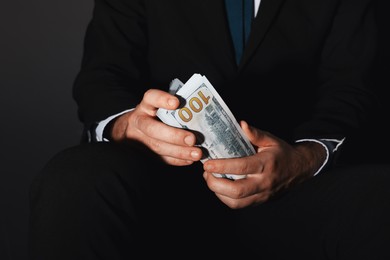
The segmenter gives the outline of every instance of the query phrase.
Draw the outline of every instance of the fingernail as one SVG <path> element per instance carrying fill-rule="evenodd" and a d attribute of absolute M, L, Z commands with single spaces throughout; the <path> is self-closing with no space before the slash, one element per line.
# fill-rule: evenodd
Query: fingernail
<path fill-rule="evenodd" d="M 196 159 L 199 158 L 199 152 L 197 151 L 192 151 L 191 154 L 192 158 Z"/>
<path fill-rule="evenodd" d="M 168 102 L 169 106 L 173 107 L 176 106 L 176 100 L 174 99 L 169 99 Z"/>
<path fill-rule="evenodd" d="M 204 170 L 209 172 L 213 170 L 213 169 L 212 165 L 206 164 L 204 166 Z"/>
<path fill-rule="evenodd" d="M 193 136 L 186 136 L 184 140 L 187 145 L 192 146 L 193 145 L 195 141 Z"/>

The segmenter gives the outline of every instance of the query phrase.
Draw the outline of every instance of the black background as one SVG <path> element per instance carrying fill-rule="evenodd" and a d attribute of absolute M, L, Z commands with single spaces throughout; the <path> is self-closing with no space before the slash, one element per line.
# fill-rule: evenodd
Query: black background
<path fill-rule="evenodd" d="M 65 1 L 51 0 L 37 0 L 33 1 L 14 0 L 10 1 L 1 1 L 0 6 L 0 144 L 0 161 L 1 165 L 0 180 L 0 260 L 27 260 L 28 208 L 28 190 L 32 179 L 52 155 L 58 151 L 79 142 L 82 127 L 76 116 L 76 105 L 71 96 L 72 83 L 80 66 L 83 40 L 86 27 L 91 15 L 93 1 L 69 0 Z M 390 4 L 388 0 L 379 0 L 380 47 L 377 71 L 377 87 L 384 104 L 359 138 L 360 142 L 359 146 L 349 146 L 356 151 L 354 158 L 389 162 L 388 142 L 389 107 L 388 92 L 390 88 L 389 46 L 390 22 L 389 16 Z"/>
<path fill-rule="evenodd" d="M 32 179 L 52 155 L 65 147 L 75 144 L 80 141 L 81 125 L 77 119 L 76 105 L 71 96 L 71 87 L 75 76 L 80 66 L 84 33 L 92 12 L 93 0 L 82 1 L 78 0 L 36 0 L 32 1 L 20 0 L 1 0 L 0 6 L 0 142 L 0 260 L 18 260 L 27 259 L 28 206 L 28 189 Z"/>

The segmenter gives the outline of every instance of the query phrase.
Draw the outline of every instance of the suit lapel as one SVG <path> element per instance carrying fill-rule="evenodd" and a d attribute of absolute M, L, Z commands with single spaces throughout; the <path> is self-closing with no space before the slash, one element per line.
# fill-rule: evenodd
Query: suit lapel
<path fill-rule="evenodd" d="M 253 53 L 260 44 L 264 38 L 269 28 L 280 9 L 281 6 L 285 0 L 262 0 L 256 17 L 253 23 L 251 33 L 249 37 L 248 44 L 245 49 L 243 55 L 243 59 L 239 65 L 239 69 L 243 67 L 249 60 Z"/>
<path fill-rule="evenodd" d="M 234 48 L 232 43 L 224 4 L 224 0 L 201 0 L 203 1 L 195 0 L 187 1 L 177 0 L 176 3 L 183 8 L 180 9 L 185 12 L 186 16 L 191 18 L 190 21 L 196 24 L 191 25 L 194 28 L 201 28 L 200 31 L 193 31 L 196 33 L 196 37 L 205 37 L 214 42 L 209 46 L 218 46 L 218 49 L 213 48 L 213 53 L 207 53 L 207 55 L 217 56 L 224 62 L 228 62 L 232 64 L 232 68 L 236 66 L 235 59 Z M 285 0 L 262 0 L 257 16 L 253 23 L 252 28 L 247 47 L 245 48 L 242 61 L 239 65 L 240 70 L 249 60 L 252 54 L 261 43 L 268 30 L 279 10 Z"/>

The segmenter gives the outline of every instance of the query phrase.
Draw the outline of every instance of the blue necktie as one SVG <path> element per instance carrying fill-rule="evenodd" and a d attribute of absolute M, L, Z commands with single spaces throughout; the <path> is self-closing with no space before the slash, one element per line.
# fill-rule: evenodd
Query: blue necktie
<path fill-rule="evenodd" d="M 254 12 L 254 0 L 225 0 L 225 4 L 229 26 L 235 50 L 237 64 L 240 62 L 243 51 L 250 33 L 250 29 Z"/>

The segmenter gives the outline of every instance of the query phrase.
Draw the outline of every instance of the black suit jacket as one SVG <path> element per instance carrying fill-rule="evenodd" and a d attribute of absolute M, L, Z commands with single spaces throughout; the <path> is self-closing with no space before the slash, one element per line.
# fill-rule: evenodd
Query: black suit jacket
<path fill-rule="evenodd" d="M 373 2 L 369 0 L 262 0 L 260 8 L 252 27 L 250 38 L 241 63 L 237 65 L 234 58 L 234 51 L 226 18 L 223 0 L 96 0 L 92 20 L 87 29 L 83 64 L 74 86 L 74 96 L 79 106 L 79 114 L 87 129 L 96 122 L 116 113 L 136 106 L 145 91 L 150 88 L 167 89 L 171 80 L 177 77 L 184 82 L 194 73 L 204 74 L 217 90 L 238 120 L 244 119 L 258 128 L 269 131 L 288 141 L 303 138 L 338 138 L 347 137 L 354 130 L 361 126 L 376 100 L 370 91 L 370 71 L 374 59 L 376 46 L 376 27 L 373 12 Z"/>

